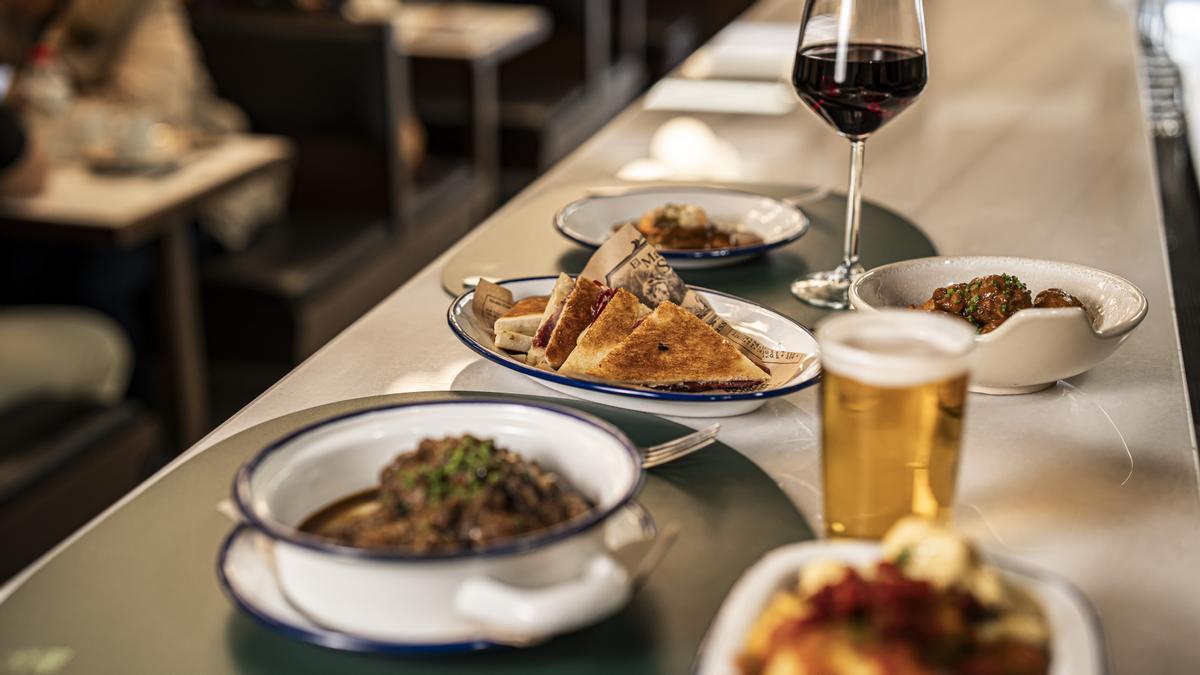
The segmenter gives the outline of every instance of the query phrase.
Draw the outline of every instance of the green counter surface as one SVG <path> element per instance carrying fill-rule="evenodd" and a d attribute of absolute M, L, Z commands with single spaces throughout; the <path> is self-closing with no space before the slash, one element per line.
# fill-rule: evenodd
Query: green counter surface
<path fill-rule="evenodd" d="M 229 495 L 232 478 L 240 465 L 272 441 L 303 426 L 356 410 L 409 401 L 459 398 L 518 399 L 526 397 L 440 392 L 381 396 L 339 402 L 305 410 L 253 427 L 209 448 L 153 482 L 42 567 L 0 607 L 0 673 L 50 675 L 276 673 L 300 674 L 513 673 L 686 673 L 692 668 L 697 648 L 725 594 L 741 573 L 767 551 L 787 543 L 813 538 L 807 523 L 768 476 L 731 448 L 719 443 L 680 461 L 649 472 L 638 499 L 662 526 L 675 522 L 681 527 L 679 539 L 627 608 L 608 621 L 532 648 L 432 657 L 388 657 L 341 652 L 296 641 L 272 631 L 240 613 L 223 593 L 216 576 L 217 549 L 234 525 L 215 506 Z M 578 401 L 534 398 L 591 412 L 618 425 L 640 446 L 661 442 L 690 431 L 686 427 L 651 416 Z"/>

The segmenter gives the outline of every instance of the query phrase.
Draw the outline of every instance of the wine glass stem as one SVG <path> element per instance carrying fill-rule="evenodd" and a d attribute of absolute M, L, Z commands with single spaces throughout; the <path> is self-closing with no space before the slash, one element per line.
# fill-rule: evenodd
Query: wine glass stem
<path fill-rule="evenodd" d="M 844 259 L 842 267 L 847 276 L 858 263 L 859 259 L 860 219 L 861 211 L 865 140 L 852 140 L 851 145 L 850 176 L 847 200 L 844 248 Z"/>

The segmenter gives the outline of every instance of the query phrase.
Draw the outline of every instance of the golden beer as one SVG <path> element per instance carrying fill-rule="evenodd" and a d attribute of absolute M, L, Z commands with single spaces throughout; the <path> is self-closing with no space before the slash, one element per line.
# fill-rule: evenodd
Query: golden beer
<path fill-rule="evenodd" d="M 882 312 L 859 312 L 835 317 L 822 324 L 817 333 L 822 351 L 823 373 L 821 400 L 824 503 L 826 535 L 836 537 L 879 538 L 901 517 L 913 514 L 940 520 L 949 517 L 954 498 L 969 367 L 975 334 L 966 322 L 927 313 L 899 310 Z"/>

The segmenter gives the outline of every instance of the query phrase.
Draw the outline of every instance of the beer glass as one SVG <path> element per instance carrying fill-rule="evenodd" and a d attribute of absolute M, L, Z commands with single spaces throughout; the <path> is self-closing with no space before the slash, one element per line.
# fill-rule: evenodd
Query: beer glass
<path fill-rule="evenodd" d="M 976 333 L 966 321 L 930 313 L 908 310 L 887 310 L 877 312 L 861 311 L 833 317 L 818 325 L 817 338 L 821 349 L 823 370 L 821 399 L 825 532 L 829 537 L 880 538 L 898 518 L 912 514 L 939 520 L 948 519 L 954 498 L 971 353 Z"/>

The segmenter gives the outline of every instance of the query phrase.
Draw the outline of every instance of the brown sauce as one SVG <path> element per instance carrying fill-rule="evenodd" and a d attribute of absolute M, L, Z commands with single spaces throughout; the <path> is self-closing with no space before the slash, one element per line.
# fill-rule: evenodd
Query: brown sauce
<path fill-rule="evenodd" d="M 358 548 L 415 552 L 446 551 L 481 548 L 491 543 L 546 529 L 583 516 L 593 508 L 593 503 L 564 478 L 488 440 L 465 436 L 422 440 L 414 450 L 400 453 L 380 472 L 379 487 L 361 491 L 337 500 L 306 517 L 298 529 L 336 543 Z"/>
<path fill-rule="evenodd" d="M 379 499 L 379 488 L 371 488 L 336 500 L 307 517 L 298 527 L 299 531 L 326 538 L 333 538 L 332 534 L 345 528 L 349 523 L 379 511 L 383 506 Z"/>

